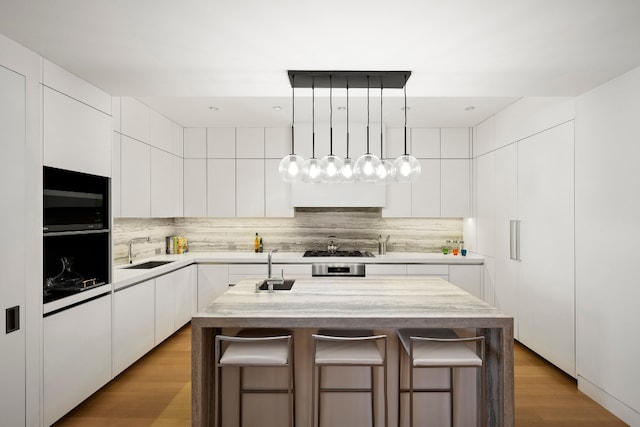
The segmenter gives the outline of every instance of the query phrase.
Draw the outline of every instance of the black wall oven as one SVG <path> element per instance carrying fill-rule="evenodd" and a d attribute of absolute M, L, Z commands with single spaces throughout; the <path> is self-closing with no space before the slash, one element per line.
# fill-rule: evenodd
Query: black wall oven
<path fill-rule="evenodd" d="M 109 178 L 77 172 L 48 167 L 43 167 L 43 298 L 45 303 L 110 283 L 110 231 L 109 198 L 110 182 Z"/>

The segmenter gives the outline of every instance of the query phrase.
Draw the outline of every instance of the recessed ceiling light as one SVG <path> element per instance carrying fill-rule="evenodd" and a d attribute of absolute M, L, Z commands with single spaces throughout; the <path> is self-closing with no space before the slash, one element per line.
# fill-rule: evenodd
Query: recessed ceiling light
<path fill-rule="evenodd" d="M 275 106 L 272 108 L 276 111 L 281 111 L 282 109 L 282 107 L 280 106 Z"/>
<path fill-rule="evenodd" d="M 208 108 L 212 111 L 218 111 L 219 109 L 219 107 L 215 106 L 211 106 Z"/>
<path fill-rule="evenodd" d="M 338 106 L 337 109 L 340 110 L 346 110 L 346 107 L 344 106 Z"/>
<path fill-rule="evenodd" d="M 475 108 L 475 106 L 467 106 L 465 109 L 465 111 L 473 111 Z"/>
<path fill-rule="evenodd" d="M 406 109 L 407 111 L 411 110 L 411 107 L 407 106 Z M 404 111 L 405 109 L 405 107 L 401 107 L 401 110 Z"/>

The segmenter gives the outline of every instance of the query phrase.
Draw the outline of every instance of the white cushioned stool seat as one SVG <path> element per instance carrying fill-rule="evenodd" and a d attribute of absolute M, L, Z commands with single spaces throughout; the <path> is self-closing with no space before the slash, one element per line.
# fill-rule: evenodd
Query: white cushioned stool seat
<path fill-rule="evenodd" d="M 458 342 L 459 338 L 453 331 L 440 329 L 429 330 L 403 329 L 398 332 L 400 340 L 407 354 L 410 354 L 411 337 L 416 337 L 413 348 L 413 365 L 417 367 L 459 367 L 482 366 L 482 359 L 470 348 L 463 342 Z M 438 340 L 452 340 L 450 342 Z"/>
<path fill-rule="evenodd" d="M 288 343 L 286 339 L 276 340 L 267 340 L 267 338 L 251 338 L 243 337 L 241 341 L 231 341 L 220 359 L 220 366 L 231 365 L 256 366 L 285 366 L 288 362 Z"/>
<path fill-rule="evenodd" d="M 330 365 L 382 365 L 384 362 L 384 356 L 374 341 L 370 340 L 348 340 L 330 340 L 318 339 L 315 358 L 315 364 Z M 316 335 L 316 337 L 320 337 L 324 335 Z"/>

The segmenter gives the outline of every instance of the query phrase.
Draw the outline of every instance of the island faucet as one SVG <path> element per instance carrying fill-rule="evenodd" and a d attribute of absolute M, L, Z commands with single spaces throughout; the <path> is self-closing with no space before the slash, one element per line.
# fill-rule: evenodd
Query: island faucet
<path fill-rule="evenodd" d="M 273 249 L 275 250 L 270 250 L 268 253 L 268 274 L 267 278 L 270 279 L 271 279 L 272 273 L 272 254 L 279 251 L 277 250 L 279 249 Z"/>
<path fill-rule="evenodd" d="M 140 242 L 144 241 L 148 242 L 150 241 L 150 237 L 148 236 L 146 237 L 132 238 L 132 239 L 128 241 L 128 263 L 132 265 L 134 254 L 133 256 L 132 250 L 132 246 L 134 242 Z"/>

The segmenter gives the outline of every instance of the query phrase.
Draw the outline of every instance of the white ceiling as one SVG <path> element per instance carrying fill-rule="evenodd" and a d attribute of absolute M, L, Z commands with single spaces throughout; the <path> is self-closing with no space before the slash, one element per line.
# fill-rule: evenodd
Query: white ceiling
<path fill-rule="evenodd" d="M 55 0 L 0 0 L 0 32 L 111 94 L 135 96 L 184 126 L 202 126 L 290 124 L 291 91 L 286 73 L 287 69 L 314 70 L 411 70 L 413 74 L 407 85 L 410 106 L 409 125 L 472 126 L 522 96 L 575 96 L 640 65 L 640 1 L 636 0 L 347 0 L 325 0 L 317 3 L 304 0 Z M 394 125 L 403 120 L 398 95 L 389 90 L 389 99 L 385 96 L 385 120 Z M 310 103 L 300 91 L 300 101 L 295 105 L 301 120 L 307 120 Z M 353 93 L 354 117 L 363 115 L 366 104 Z M 272 110 L 274 105 L 285 107 L 279 113 Z"/>

